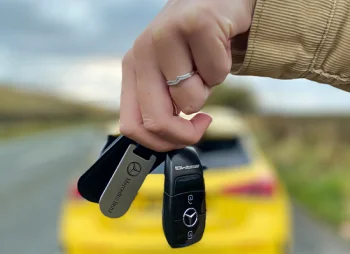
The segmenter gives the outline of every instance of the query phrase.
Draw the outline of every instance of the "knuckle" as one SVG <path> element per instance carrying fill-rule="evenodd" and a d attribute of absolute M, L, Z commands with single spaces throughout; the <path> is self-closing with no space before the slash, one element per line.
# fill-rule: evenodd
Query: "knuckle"
<path fill-rule="evenodd" d="M 208 97 L 208 91 L 203 89 L 203 90 L 198 92 L 195 96 L 192 96 L 192 97 L 188 104 L 183 106 L 181 109 L 182 112 L 188 115 L 191 114 L 199 112 L 204 106 L 206 101 Z"/>
<path fill-rule="evenodd" d="M 215 66 L 212 66 L 211 68 L 215 74 L 213 75 L 208 75 L 205 81 L 208 86 L 213 86 L 218 85 L 225 81 L 225 80 L 230 72 L 230 67 L 229 65 L 219 64 Z"/>
<path fill-rule="evenodd" d="M 202 1 L 197 4 L 195 8 L 197 13 L 199 17 L 200 16 L 202 20 L 208 20 L 213 17 L 213 9 L 214 11 L 213 5 L 205 1 Z M 214 5 L 215 7 L 215 4 Z"/>
<path fill-rule="evenodd" d="M 180 22 L 182 31 L 187 35 L 195 33 L 202 31 L 205 31 L 211 24 L 210 19 L 207 17 L 210 12 L 209 6 L 204 4 L 200 4 L 195 8 L 191 8 L 184 12 Z"/>
<path fill-rule="evenodd" d="M 160 136 L 165 134 L 167 128 L 163 121 L 159 121 L 153 118 L 144 118 L 143 121 L 144 128 L 148 131 L 155 133 Z"/>
<path fill-rule="evenodd" d="M 226 76 L 228 75 L 222 75 L 215 78 L 211 78 L 213 79 L 208 80 L 207 85 L 211 87 L 216 86 L 222 83 L 226 80 Z"/>
<path fill-rule="evenodd" d="M 131 138 L 135 137 L 135 134 L 137 134 L 137 128 L 136 126 L 132 124 L 128 124 L 124 123 L 121 122 L 120 125 L 120 133 L 125 136 Z"/>
<path fill-rule="evenodd" d="M 135 39 L 132 49 L 133 49 L 133 56 L 137 57 L 140 52 L 142 52 L 142 42 L 141 37 L 139 37 Z"/>
<path fill-rule="evenodd" d="M 132 58 L 131 51 L 128 51 L 124 57 L 123 56 L 122 63 L 122 68 L 126 68 L 132 65 Z"/>
<path fill-rule="evenodd" d="M 220 67 L 220 69 L 219 73 L 221 76 L 221 78 L 225 79 L 227 76 L 231 71 L 231 60 L 230 63 L 226 64 L 225 65 L 225 61 L 223 61 Z"/>
<path fill-rule="evenodd" d="M 168 35 L 172 30 L 171 29 L 170 30 L 171 26 L 168 22 L 163 22 L 165 23 L 155 25 L 153 26 L 151 31 L 153 43 L 156 45 L 157 45 L 165 41 Z"/>
<path fill-rule="evenodd" d="M 186 106 L 182 109 L 182 112 L 186 114 L 187 115 L 193 114 L 199 112 L 201 110 L 204 103 L 199 104 L 199 103 L 195 104 L 191 104 Z"/>
<path fill-rule="evenodd" d="M 132 54 L 134 58 L 139 59 L 144 57 L 145 53 L 146 52 L 148 51 L 151 45 L 150 44 L 150 40 L 148 40 L 149 32 L 149 30 L 145 30 L 140 36 L 136 38 L 133 44 L 132 50 Z"/>

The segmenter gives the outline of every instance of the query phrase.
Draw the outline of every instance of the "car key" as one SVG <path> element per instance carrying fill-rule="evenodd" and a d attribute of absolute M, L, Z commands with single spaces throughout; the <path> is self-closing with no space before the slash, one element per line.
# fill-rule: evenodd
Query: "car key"
<path fill-rule="evenodd" d="M 165 176 L 163 200 L 163 211 L 162 216 L 163 230 L 169 245 L 173 248 L 187 247 L 200 241 L 204 233 L 206 220 L 205 182 L 204 184 L 203 169 L 197 153 L 193 147 L 186 147 L 186 148 L 169 152 L 166 157 L 164 172 Z"/>
<path fill-rule="evenodd" d="M 145 160 L 149 160 L 152 155 L 157 159 L 153 165 L 149 164 L 147 168 L 143 167 L 143 170 L 151 172 L 165 160 L 166 153 L 155 152 L 140 145 L 134 141 L 122 135 L 118 136 L 112 136 L 110 135 L 106 144 L 100 156 L 96 162 L 82 175 L 80 177 L 77 184 L 78 190 L 82 197 L 91 202 L 99 203 L 102 195 L 116 170 L 130 145 L 136 146 L 131 155 L 137 160 L 142 157 Z M 122 171 L 126 172 L 127 168 L 119 168 L 119 173 Z"/>

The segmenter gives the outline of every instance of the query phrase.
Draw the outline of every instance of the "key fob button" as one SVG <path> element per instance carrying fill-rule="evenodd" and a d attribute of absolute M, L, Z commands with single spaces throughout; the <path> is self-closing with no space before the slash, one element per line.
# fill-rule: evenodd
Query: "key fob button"
<path fill-rule="evenodd" d="M 203 190 L 205 189 L 204 185 L 203 176 L 202 176 L 198 174 L 191 174 L 193 175 L 188 175 L 177 177 L 175 181 L 175 186 L 174 193 L 181 193 L 194 191 Z"/>
<path fill-rule="evenodd" d="M 173 242 L 171 244 L 173 248 L 181 247 L 193 244 L 201 240 L 205 227 L 205 215 L 197 215 L 196 222 L 192 227 L 189 227 L 185 225 L 183 220 L 178 220 L 173 222 L 173 226 L 174 232 L 178 233 L 172 238 Z"/>
<path fill-rule="evenodd" d="M 186 210 L 191 208 L 194 209 L 200 215 L 205 213 L 206 206 L 205 205 L 205 192 L 203 191 L 198 191 L 200 192 L 195 192 L 185 193 L 177 195 L 172 198 L 173 199 L 172 203 L 174 211 L 174 220 L 178 220 L 182 219 Z"/>

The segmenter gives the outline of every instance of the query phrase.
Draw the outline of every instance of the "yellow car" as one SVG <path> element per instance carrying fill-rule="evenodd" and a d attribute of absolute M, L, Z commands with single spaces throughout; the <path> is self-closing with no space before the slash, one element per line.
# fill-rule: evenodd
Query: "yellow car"
<path fill-rule="evenodd" d="M 167 244 L 162 227 L 162 209 L 164 176 L 162 164 L 148 175 L 130 209 L 123 217 L 116 219 L 107 218 L 101 213 L 97 204 L 86 201 L 80 197 L 74 182 L 63 205 L 60 221 L 59 240 L 63 253 L 72 254 L 95 254 L 150 253 L 154 254 L 163 253 L 178 253 L 203 254 L 207 253 L 250 254 L 285 254 L 290 253 L 291 237 L 291 219 L 288 195 L 277 177 L 273 167 L 268 163 L 263 154 L 256 146 L 251 134 L 236 112 L 220 108 L 212 108 L 205 111 L 212 115 L 214 120 L 203 138 L 195 147 L 201 159 L 202 164 L 208 168 L 204 172 L 206 190 L 207 216 L 205 233 L 201 241 L 191 246 L 174 250 Z"/>

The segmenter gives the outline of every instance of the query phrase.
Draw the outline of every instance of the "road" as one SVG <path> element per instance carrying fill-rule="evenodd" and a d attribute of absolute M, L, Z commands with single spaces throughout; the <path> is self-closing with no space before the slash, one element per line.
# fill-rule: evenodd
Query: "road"
<path fill-rule="evenodd" d="M 57 232 L 57 222 L 59 215 L 61 203 L 69 181 L 87 168 L 93 161 L 104 141 L 104 136 L 94 128 L 87 126 L 79 129 L 75 128 L 41 134 L 0 142 L 0 252 L 2 254 L 54 254 L 58 253 L 56 238 Z M 350 248 L 324 226 L 310 218 L 299 208 L 294 208 L 295 254 L 350 254 Z"/>

